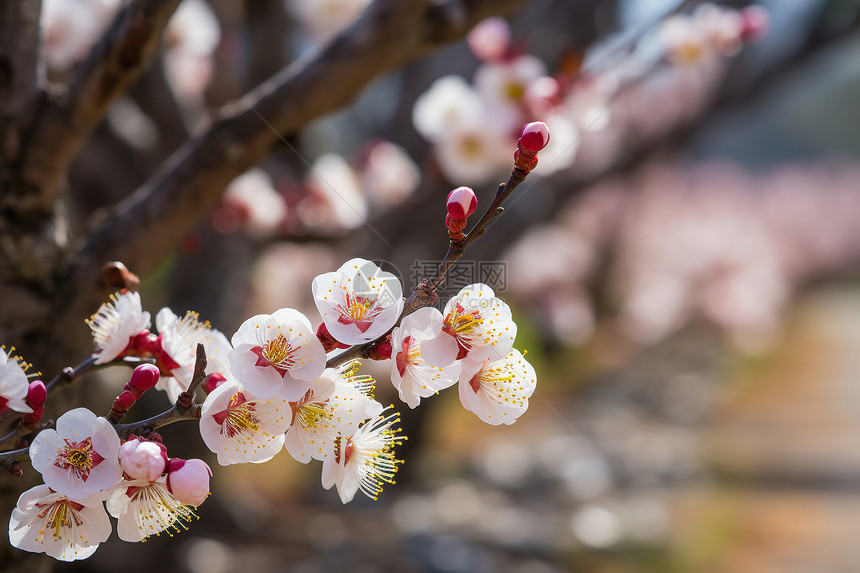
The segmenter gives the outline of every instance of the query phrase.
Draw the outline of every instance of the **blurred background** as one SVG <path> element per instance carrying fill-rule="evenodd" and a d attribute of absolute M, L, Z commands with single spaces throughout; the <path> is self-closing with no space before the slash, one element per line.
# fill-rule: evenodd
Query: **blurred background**
<path fill-rule="evenodd" d="M 320 486 L 319 464 L 297 464 L 285 451 L 265 465 L 219 467 L 191 424 L 175 424 L 162 431 L 173 456 L 204 458 L 213 467 L 212 494 L 187 532 L 129 545 L 113 537 L 85 562 L 55 565 L 56 570 L 217 573 L 234 571 L 506 573 L 773 572 L 856 572 L 860 549 L 854 537 L 860 526 L 860 138 L 860 3 L 856 0 L 778 0 L 710 4 L 664 0 L 532 0 L 509 20 L 485 21 L 469 37 L 373 83 L 354 104 L 309 126 L 229 186 L 220 204 L 155 272 L 141 277 L 144 309 L 194 310 L 229 336 L 246 317 L 294 307 L 318 322 L 309 282 L 354 256 L 386 262 L 410 290 L 445 253 L 444 198 L 453 186 L 472 185 L 484 207 L 508 173 L 518 131 L 525 121 L 546 120 L 553 137 L 536 170 L 509 200 L 508 211 L 460 262 L 443 299 L 470 282 L 487 281 L 511 306 L 520 331 L 514 347 L 527 351 L 540 381 L 527 413 L 513 426 L 489 427 L 463 409 L 453 388 L 403 413 L 405 466 L 376 503 L 359 497 L 348 506 Z M 361 14 L 369 0 L 184 0 L 173 18 L 157 61 L 101 123 L 70 173 L 67 207 L 81 228 L 140 186 L 171 153 L 203 127 L 212 111 L 236 99 L 282 67 L 316 50 Z M 122 4 L 121 0 L 43 0 L 42 41 L 50 79 L 62 83 L 75 71 Z M 122 370 L 104 372 L 55 400 L 68 407 L 82 399 L 106 405 L 128 375 Z M 398 404 L 384 365 L 368 363 L 381 402 Z M 140 418 L 167 406 L 160 393 L 135 407 Z"/>

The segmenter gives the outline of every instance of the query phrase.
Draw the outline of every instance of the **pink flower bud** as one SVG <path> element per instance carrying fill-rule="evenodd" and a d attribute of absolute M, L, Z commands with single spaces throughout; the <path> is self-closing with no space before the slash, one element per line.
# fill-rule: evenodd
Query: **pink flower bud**
<path fill-rule="evenodd" d="M 756 5 L 752 5 L 741 10 L 740 14 L 742 21 L 741 38 L 743 42 L 749 43 L 758 41 L 766 35 L 769 28 L 769 23 L 770 19 L 768 11 L 764 7 Z"/>
<path fill-rule="evenodd" d="M 26 404 L 32 408 L 35 408 L 44 404 L 47 397 L 47 390 L 43 382 L 38 380 L 29 384 L 27 394 L 25 400 Z"/>
<path fill-rule="evenodd" d="M 25 398 L 25 402 L 33 411 L 22 416 L 21 420 L 21 424 L 28 427 L 34 427 L 38 424 L 42 417 L 44 412 L 44 406 L 47 396 L 47 390 L 42 381 L 35 381 L 29 384 L 27 394 Z"/>
<path fill-rule="evenodd" d="M 448 213 L 452 219 L 459 220 L 465 219 L 475 211 L 477 207 L 477 199 L 475 193 L 471 188 L 463 186 L 452 190 L 447 197 L 446 206 Z"/>
<path fill-rule="evenodd" d="M 204 502 L 209 493 L 209 480 L 213 473 L 206 463 L 198 459 L 183 460 L 179 459 L 171 459 L 168 465 L 167 484 L 168 489 L 180 503 L 192 506 L 198 506 Z"/>
<path fill-rule="evenodd" d="M 508 50 L 511 35 L 509 26 L 506 20 L 500 17 L 492 17 L 484 20 L 475 26 L 469 33 L 467 37 L 467 42 L 472 52 L 478 59 L 486 61 L 495 61 L 503 58 Z"/>
<path fill-rule="evenodd" d="M 218 372 L 216 372 L 207 376 L 207 377 L 202 384 L 203 388 L 207 394 L 211 393 L 226 381 L 226 377 L 222 374 Z"/>
<path fill-rule="evenodd" d="M 349 348 L 350 345 L 341 343 L 335 339 L 330 333 L 325 323 L 323 321 L 318 328 L 317 333 L 317 337 L 322 344 L 326 353 L 330 352 L 338 348 Z"/>
<path fill-rule="evenodd" d="M 550 136 L 548 128 L 546 124 L 542 122 L 533 122 L 524 126 L 518 142 L 519 147 L 524 151 L 534 154 L 543 149 L 548 144 Z"/>
<path fill-rule="evenodd" d="M 128 384 L 142 392 L 153 388 L 159 380 L 160 375 L 159 370 L 155 365 L 149 364 L 142 364 L 134 369 Z"/>
<path fill-rule="evenodd" d="M 125 442 L 120 448 L 118 456 L 123 471 L 133 479 L 145 479 L 152 482 L 159 478 L 164 472 L 167 462 L 166 448 L 158 443 L 134 439 Z"/>
<path fill-rule="evenodd" d="M 390 338 L 388 335 L 385 339 L 380 342 L 373 348 L 369 350 L 368 357 L 373 360 L 385 360 L 391 358 L 392 348 Z"/>

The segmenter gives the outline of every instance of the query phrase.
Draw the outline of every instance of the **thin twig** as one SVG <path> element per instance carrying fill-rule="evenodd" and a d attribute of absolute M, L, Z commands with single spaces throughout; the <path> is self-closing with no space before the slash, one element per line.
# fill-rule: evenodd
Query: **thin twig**
<path fill-rule="evenodd" d="M 29 434 L 38 432 L 45 429 L 54 427 L 53 419 L 33 427 L 20 424 L 8 434 L 0 439 L 0 450 L 25 447 L 26 441 L 23 445 L 20 439 Z"/>
<path fill-rule="evenodd" d="M 114 424 L 117 433 L 121 439 L 125 439 L 131 434 L 144 436 L 161 427 L 179 421 L 200 419 L 202 406 L 192 402 L 195 389 L 200 385 L 205 378 L 205 372 L 207 361 L 203 344 L 198 344 L 194 375 L 188 389 L 182 393 L 174 406 L 168 410 L 142 421 L 126 424 Z M 21 475 L 20 468 L 15 466 L 18 462 L 28 460 L 29 447 L 0 454 L 0 464 L 15 475 Z M 68 369 L 54 379 L 59 382 L 72 381 L 74 377 L 67 381 L 64 377 L 66 371 L 70 371 L 70 375 L 79 369 L 85 371 L 92 368 L 94 363 L 91 358 L 82 363 L 75 369 Z M 19 428 L 0 440 L 0 447 L 8 440 L 18 437 Z M 52 422 L 43 425 L 40 429 L 51 426 Z M 112 365 L 116 362 L 110 362 L 100 366 Z M 25 435 L 35 430 L 31 430 L 19 435 Z"/>
<path fill-rule="evenodd" d="M 102 364 L 95 364 L 95 357 L 90 356 L 75 367 L 66 367 L 49 381 L 45 385 L 49 397 L 63 389 L 82 376 L 95 370 L 107 367 L 119 365 L 124 365 L 133 368 L 144 363 L 154 363 L 154 359 L 150 358 L 126 357 Z M 24 414 L 10 410 L 0 415 L 0 427 L 15 417 L 19 417 Z"/>
<path fill-rule="evenodd" d="M 0 464 L 9 472 L 16 476 L 20 476 L 23 474 L 18 463 L 30 460 L 28 447 L 17 450 L 3 453 L 0 453 Z"/>

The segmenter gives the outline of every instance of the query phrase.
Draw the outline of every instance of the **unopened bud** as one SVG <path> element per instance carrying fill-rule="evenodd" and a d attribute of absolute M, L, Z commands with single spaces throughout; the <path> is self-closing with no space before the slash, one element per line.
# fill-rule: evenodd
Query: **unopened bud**
<path fill-rule="evenodd" d="M 392 354 L 392 349 L 390 335 L 387 335 L 385 339 L 379 342 L 368 351 L 368 358 L 375 360 L 383 360 L 390 359 Z"/>
<path fill-rule="evenodd" d="M 323 346 L 326 353 L 327 353 L 339 348 L 348 348 L 351 346 L 338 341 L 331 335 L 326 326 L 325 323 L 321 323 L 317 331 L 317 337 Z"/>
<path fill-rule="evenodd" d="M 545 148 L 549 141 L 550 137 L 549 131 L 547 125 L 543 122 L 532 122 L 524 126 L 520 137 L 518 143 L 519 148 L 525 152 L 534 154 Z"/>
<path fill-rule="evenodd" d="M 222 373 L 216 372 L 207 376 L 207 377 L 201 385 L 206 393 L 209 394 L 219 387 L 221 385 L 226 382 L 226 378 Z"/>
<path fill-rule="evenodd" d="M 465 219 L 473 213 L 477 207 L 477 198 L 473 190 L 468 187 L 462 186 L 451 191 L 448 196 L 446 202 L 446 208 L 448 213 L 452 219 L 460 220 Z"/>
<path fill-rule="evenodd" d="M 159 380 L 160 376 L 159 370 L 155 365 L 147 363 L 137 366 L 134 370 L 128 383 L 128 385 L 142 392 L 153 388 Z"/>
<path fill-rule="evenodd" d="M 198 506 L 204 502 L 209 493 L 209 480 L 212 475 L 211 470 L 206 463 L 198 459 L 183 460 L 179 459 L 171 459 L 167 467 L 167 478 L 166 482 L 168 489 L 178 501 L 187 505 Z"/>
<path fill-rule="evenodd" d="M 42 381 L 37 380 L 29 384 L 25 402 L 32 408 L 41 406 L 45 403 L 47 396 L 47 389 Z"/>
<path fill-rule="evenodd" d="M 163 444 L 147 441 L 141 441 L 137 439 L 127 440 L 120 448 L 118 456 L 123 470 L 131 479 L 145 479 L 152 482 L 159 478 L 164 473 L 168 460 L 166 450 Z"/>
<path fill-rule="evenodd" d="M 47 398 L 47 390 L 43 382 L 38 380 L 29 384 L 27 394 L 25 398 L 25 403 L 32 409 L 32 413 L 27 413 L 23 415 L 20 421 L 21 426 L 34 427 L 38 424 L 42 417 L 44 412 L 44 404 Z"/>

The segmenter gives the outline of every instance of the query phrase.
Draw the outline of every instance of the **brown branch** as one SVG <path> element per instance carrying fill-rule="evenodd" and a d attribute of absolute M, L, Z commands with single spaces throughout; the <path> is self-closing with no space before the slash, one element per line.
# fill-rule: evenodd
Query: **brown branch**
<path fill-rule="evenodd" d="M 284 136 L 297 132 L 313 119 L 348 104 L 375 78 L 397 69 L 442 43 L 461 37 L 477 22 L 488 15 L 506 13 L 523 4 L 525 0 L 465 0 L 429 7 L 426 0 L 376 0 L 355 25 L 343 33 L 316 56 L 286 68 L 233 104 L 222 109 L 207 132 L 178 151 L 154 178 L 116 208 L 88 240 L 82 252 L 83 268 L 80 276 L 90 275 L 95 266 L 108 259 L 121 259 L 137 270 L 146 271 L 175 247 L 200 217 L 215 205 L 228 182 L 265 157 Z"/>
<path fill-rule="evenodd" d="M 95 364 L 95 358 L 90 356 L 75 367 L 66 367 L 49 381 L 45 385 L 49 397 L 66 387 L 84 375 L 94 370 L 106 367 L 118 365 L 124 365 L 133 368 L 144 363 L 154 363 L 154 360 L 150 358 L 144 358 L 128 357 L 101 364 Z M 16 416 L 19 418 L 24 414 L 10 410 L 0 415 L 0 426 Z"/>
<path fill-rule="evenodd" d="M 20 0 L 3 2 L 0 6 L 0 116 L 4 122 L 20 120 L 19 115 L 33 105 L 38 98 L 39 88 L 38 60 L 39 56 L 39 22 L 41 10 L 41 0 Z"/>
<path fill-rule="evenodd" d="M 142 421 L 126 424 L 113 424 L 120 438 L 125 440 L 131 434 L 146 436 L 159 428 L 178 421 L 200 419 L 203 405 L 193 404 L 193 395 L 195 390 L 204 379 L 207 362 L 205 351 L 202 344 L 198 344 L 194 375 L 188 389 L 180 395 L 175 406 L 157 415 Z M 23 475 L 17 463 L 29 460 L 29 446 L 15 451 L 0 453 L 0 465 L 15 475 Z M 68 383 L 74 379 L 75 370 L 88 371 L 95 367 L 110 365 L 123 362 L 118 361 L 95 366 L 92 359 L 88 359 L 75 369 L 68 369 L 53 379 L 60 383 Z M 0 439 L 0 446 L 36 430 L 31 428 L 25 432 L 20 426 L 7 435 Z M 50 422 L 40 426 L 38 430 L 50 427 L 54 423 Z"/>
<path fill-rule="evenodd" d="M 3 453 L 0 453 L 0 464 L 13 475 L 18 476 L 24 475 L 18 463 L 30 460 L 29 453 L 29 447 L 21 449 Z"/>
<path fill-rule="evenodd" d="M 126 424 L 114 425 L 115 429 L 121 439 L 127 439 L 132 434 L 144 437 L 148 436 L 152 432 L 162 427 L 176 422 L 190 420 L 199 420 L 201 416 L 202 408 L 201 404 L 196 404 L 185 410 L 176 406 L 153 417 L 137 422 Z M 2 454 L 0 454 L 0 459 L 2 459 Z"/>
<path fill-rule="evenodd" d="M 0 450 L 4 450 L 12 448 L 20 448 L 27 445 L 27 441 L 20 439 L 30 434 L 40 432 L 41 430 L 54 427 L 54 421 L 50 420 L 47 422 L 39 424 L 35 427 L 19 423 L 10 433 L 0 439 Z"/>
<path fill-rule="evenodd" d="M 39 192 L 32 199 L 33 205 L 49 211 L 62 189 L 64 177 L 71 163 L 95 126 L 101 121 L 110 105 L 139 75 L 157 49 L 162 31 L 181 0 L 135 0 L 121 11 L 87 60 L 80 68 L 65 94 L 48 98 L 37 117 L 28 142 L 28 151 L 21 168 L 22 179 Z"/>

